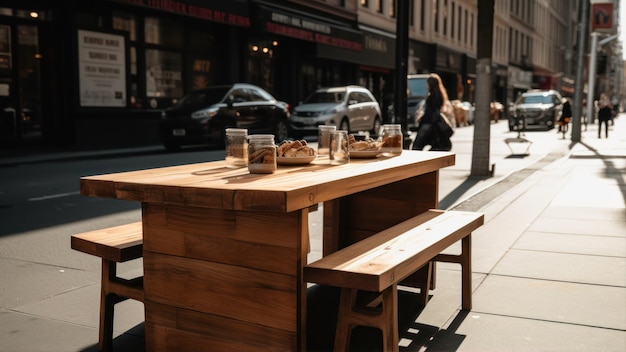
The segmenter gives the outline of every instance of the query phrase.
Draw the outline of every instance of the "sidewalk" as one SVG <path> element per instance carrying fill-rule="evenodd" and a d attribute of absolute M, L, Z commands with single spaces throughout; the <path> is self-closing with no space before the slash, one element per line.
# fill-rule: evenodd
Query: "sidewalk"
<path fill-rule="evenodd" d="M 449 204 L 449 208 L 484 212 L 485 224 L 473 235 L 473 309 L 469 312 L 459 311 L 461 277 L 459 268 L 455 264 L 440 263 L 437 267 L 437 284 L 425 309 L 415 310 L 409 288 L 401 288 L 400 307 L 401 351 L 595 351 L 626 352 L 626 114 L 622 114 L 611 128 L 608 139 L 597 139 L 597 125 L 589 125 L 581 141 L 564 155 L 561 151 L 532 158 L 524 168 L 488 181 L 488 187 L 469 187 L 470 191 Z M 83 286 L 75 287 L 75 280 L 54 282 L 60 287 L 66 287 L 62 294 L 27 304 L 7 303 L 6 293 L 22 292 L 20 298 L 41 289 L 43 275 L 50 275 L 57 269 L 32 269 L 33 277 L 2 277 L 0 300 L 7 309 L 0 309 L 0 352 L 39 351 L 97 351 L 99 261 L 94 257 L 87 265 L 59 269 L 80 276 Z M 143 347 L 143 306 L 139 302 L 127 301 L 117 305 L 115 328 L 115 346 L 121 351 L 141 351 Z M 374 350 L 370 342 L 375 335 L 367 330 L 357 332 L 354 337 L 361 350 Z M 458 180 L 446 181 L 447 174 L 443 171 L 440 177 L 447 195 L 461 186 Z M 313 227 L 311 231 L 313 249 L 320 244 L 321 228 Z M 461 248 L 458 244 L 447 250 L 457 252 Z M 312 342 L 323 347 L 326 342 L 320 340 Z M 322 216 L 318 210 L 311 216 Z M 459 161 L 458 168 L 467 167 Z"/>
<path fill-rule="evenodd" d="M 475 209 L 471 198 L 455 208 L 485 212 L 486 222 L 473 236 L 474 306 L 468 315 L 458 311 L 460 274 L 453 265 L 438 266 L 439 282 L 431 300 L 416 321 L 416 326 L 443 328 L 434 334 L 427 346 L 428 351 L 626 351 L 626 117 L 622 114 L 610 131 L 608 139 L 597 139 L 597 125 L 591 125 L 583 133 L 582 142 L 575 145 L 568 156 L 537 168 L 532 165 L 511 175 L 475 197 L 479 198 L 486 193 L 498 193 L 494 200 Z M 515 176 L 526 173 L 525 178 Z"/>

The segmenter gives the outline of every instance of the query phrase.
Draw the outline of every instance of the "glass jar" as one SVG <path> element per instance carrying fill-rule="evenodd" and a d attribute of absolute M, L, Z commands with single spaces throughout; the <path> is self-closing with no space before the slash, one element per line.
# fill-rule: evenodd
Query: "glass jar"
<path fill-rule="evenodd" d="M 400 124 L 387 124 L 382 126 L 382 145 L 381 152 L 386 156 L 396 156 L 401 155 L 402 151 L 403 137 Z"/>
<path fill-rule="evenodd" d="M 251 173 L 266 174 L 275 172 L 277 168 L 276 158 L 277 154 L 277 148 L 274 141 L 274 135 L 268 134 L 261 134 L 257 135 L 250 135 L 248 139 L 248 168 Z"/>
<path fill-rule="evenodd" d="M 235 168 L 246 167 L 248 164 L 248 140 L 247 129 L 227 128 L 225 131 L 226 135 L 225 146 L 225 160 L 228 168 Z"/>
<path fill-rule="evenodd" d="M 321 156 L 329 156 L 330 137 L 330 133 L 336 130 L 336 126 L 326 125 L 318 126 L 318 147 L 317 154 Z"/>
<path fill-rule="evenodd" d="M 331 165 L 341 165 L 349 163 L 350 159 L 349 147 L 348 132 L 345 130 L 337 130 L 330 133 L 329 157 Z"/>

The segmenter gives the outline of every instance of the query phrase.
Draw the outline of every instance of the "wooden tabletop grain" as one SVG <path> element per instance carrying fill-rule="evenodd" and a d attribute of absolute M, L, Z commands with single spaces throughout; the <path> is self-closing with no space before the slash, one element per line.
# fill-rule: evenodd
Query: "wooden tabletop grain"
<path fill-rule="evenodd" d="M 155 203 L 182 205 L 223 209 L 246 210 L 256 210 L 288 212 L 309 207 L 322 202 L 376 187 L 382 185 L 439 170 L 455 164 L 455 154 L 447 152 L 404 151 L 400 156 L 365 159 L 352 159 L 350 163 L 338 166 L 329 165 L 328 159 L 318 158 L 308 165 L 294 166 L 280 166 L 274 174 L 250 174 L 246 168 L 235 169 L 227 168 L 225 161 L 218 161 L 83 177 L 80 180 L 81 195 Z"/>

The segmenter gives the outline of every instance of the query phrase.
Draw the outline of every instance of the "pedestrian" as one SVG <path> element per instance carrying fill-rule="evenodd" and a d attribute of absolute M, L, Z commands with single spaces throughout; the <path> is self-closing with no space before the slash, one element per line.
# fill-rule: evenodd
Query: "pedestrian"
<path fill-rule="evenodd" d="M 443 121 L 450 127 L 450 122 L 441 114 L 442 108 L 448 105 L 448 96 L 445 88 L 439 75 L 433 73 L 427 78 L 427 82 L 428 93 L 422 115 L 418 123 L 418 130 L 416 138 L 413 145 L 413 150 L 423 150 L 426 145 L 430 145 L 430 150 L 451 150 L 450 134 L 442 133 L 437 125 Z"/>
<path fill-rule="evenodd" d="M 559 119 L 559 125 L 558 132 L 561 132 L 564 127 L 564 125 L 570 122 L 572 116 L 571 105 L 568 98 L 564 98 L 561 117 Z"/>
<path fill-rule="evenodd" d="M 602 93 L 598 102 L 598 138 L 601 138 L 601 134 L 602 124 L 606 125 L 605 126 L 605 138 L 608 138 L 609 123 L 612 119 L 613 115 L 613 106 L 610 101 L 608 97 L 605 93 Z"/>

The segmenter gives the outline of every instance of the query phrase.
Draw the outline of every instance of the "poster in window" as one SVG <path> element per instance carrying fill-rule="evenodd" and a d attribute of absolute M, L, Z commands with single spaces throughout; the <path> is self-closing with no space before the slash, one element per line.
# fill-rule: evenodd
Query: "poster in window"
<path fill-rule="evenodd" d="M 82 30 L 78 30 L 78 39 L 80 107 L 126 107 L 127 103 L 126 82 L 126 67 L 125 40 L 123 36 L 106 33 Z"/>

